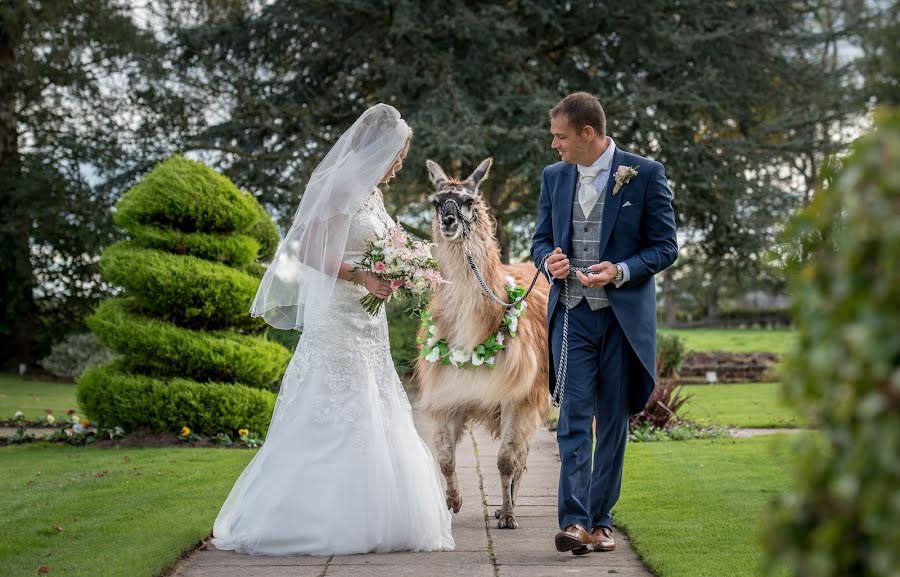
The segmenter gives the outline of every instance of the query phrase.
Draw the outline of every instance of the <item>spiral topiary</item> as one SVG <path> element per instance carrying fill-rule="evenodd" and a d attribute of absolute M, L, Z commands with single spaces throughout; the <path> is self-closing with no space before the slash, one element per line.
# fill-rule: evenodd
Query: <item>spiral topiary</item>
<path fill-rule="evenodd" d="M 104 344 L 121 355 L 114 361 L 89 369 L 78 379 L 78 401 L 89 417 L 101 426 L 173 431 L 185 425 L 200 434 L 234 433 L 243 427 L 264 434 L 274 405 L 274 390 L 291 354 L 284 346 L 258 335 L 266 325 L 247 314 L 259 282 L 259 260 L 271 259 L 279 239 L 273 221 L 257 201 L 209 167 L 177 155 L 160 164 L 120 199 L 113 220 L 127 230 L 132 239 L 113 244 L 102 253 L 100 268 L 106 280 L 125 289 L 122 295 L 104 302 L 87 319 L 88 326 Z"/>

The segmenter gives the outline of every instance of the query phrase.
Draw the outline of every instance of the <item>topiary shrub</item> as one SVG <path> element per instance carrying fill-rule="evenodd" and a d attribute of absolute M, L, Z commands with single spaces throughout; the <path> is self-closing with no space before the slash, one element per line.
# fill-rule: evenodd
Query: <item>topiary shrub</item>
<path fill-rule="evenodd" d="M 284 367 L 286 348 L 276 342 L 230 331 L 198 331 L 184 328 L 168 322 L 134 314 L 127 299 L 110 299 L 101 304 L 87 322 L 92 331 L 112 348 L 125 356 L 123 360 L 131 371 L 158 377 L 180 376 L 194 379 L 227 382 L 238 382 L 252 387 L 275 389 Z"/>
<path fill-rule="evenodd" d="M 245 428 L 262 434 L 266 431 L 274 408 L 275 396 L 270 392 L 240 385 L 197 381 L 179 378 L 162 379 L 129 373 L 121 359 L 88 369 L 79 379 L 78 392 L 79 402 L 93 421 L 104 427 L 114 422 L 128 432 L 141 427 L 161 431 L 176 431 L 187 423 L 194 432 L 210 435 L 220 432 L 230 432 Z"/>
<path fill-rule="evenodd" d="M 819 191 L 810 207 L 793 220 L 788 235 L 794 258 L 790 268 L 793 307 L 798 334 L 797 346 L 786 362 L 785 391 L 789 400 L 806 413 L 820 434 L 803 438 L 798 446 L 794 486 L 769 510 L 763 535 L 769 551 L 768 570 L 773 574 L 786 566 L 791 575 L 806 577 L 895 577 L 900 566 L 900 300 L 900 114 L 879 114 L 873 133 L 858 140 L 844 166 L 827 179 L 828 185 Z"/>
<path fill-rule="evenodd" d="M 78 380 L 78 399 L 85 412 L 102 427 L 120 426 L 127 430 L 141 427 L 170 432 L 185 425 L 198 433 L 212 435 L 247 428 L 262 434 L 267 428 L 274 404 L 273 390 L 290 358 L 290 351 L 277 343 L 253 334 L 264 330 L 262 320 L 249 318 L 248 310 L 259 283 L 257 260 L 262 249 L 269 251 L 273 234 L 278 239 L 274 224 L 256 200 L 237 189 L 229 180 L 204 165 L 176 156 L 160 164 L 122 197 L 116 208 L 115 221 L 127 230 L 133 239 L 110 245 L 101 256 L 101 270 L 106 280 L 125 288 L 124 294 L 101 304 L 87 319 L 88 326 L 104 344 L 121 355 L 117 360 L 89 369 Z"/>

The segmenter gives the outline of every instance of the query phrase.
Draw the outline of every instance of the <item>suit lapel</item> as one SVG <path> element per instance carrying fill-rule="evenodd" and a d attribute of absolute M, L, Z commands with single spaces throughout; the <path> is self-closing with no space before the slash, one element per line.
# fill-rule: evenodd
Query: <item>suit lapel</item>
<path fill-rule="evenodd" d="M 617 195 L 613 197 L 612 193 L 615 183 L 615 175 L 624 158 L 624 154 L 621 150 L 617 148 L 614 154 L 609 177 L 604 194 L 606 195 L 603 214 L 603 219 L 601 231 L 599 253 L 598 258 L 601 259 L 607 245 L 620 208 L 623 196 L 621 188 Z"/>
<path fill-rule="evenodd" d="M 561 170 L 557 188 L 557 196 L 555 204 L 560 207 L 557 212 L 558 218 L 556 225 L 560 233 L 560 246 L 567 255 L 570 251 L 571 239 L 572 212 L 577 181 L 577 168 L 575 164 L 569 164 Z"/>

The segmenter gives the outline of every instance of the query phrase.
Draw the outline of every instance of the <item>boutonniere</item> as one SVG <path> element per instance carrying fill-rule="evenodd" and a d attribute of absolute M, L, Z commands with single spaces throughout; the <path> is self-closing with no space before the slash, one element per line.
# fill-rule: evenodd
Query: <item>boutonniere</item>
<path fill-rule="evenodd" d="M 615 181 L 615 185 L 612 192 L 612 196 L 615 196 L 623 186 L 629 182 L 632 178 L 638 174 L 637 166 L 632 167 L 630 166 L 619 166 L 614 176 Z"/>

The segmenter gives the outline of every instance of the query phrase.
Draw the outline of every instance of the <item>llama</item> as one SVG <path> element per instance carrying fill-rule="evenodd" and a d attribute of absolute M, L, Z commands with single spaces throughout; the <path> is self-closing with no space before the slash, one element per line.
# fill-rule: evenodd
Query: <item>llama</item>
<path fill-rule="evenodd" d="M 527 312 L 519 318 L 516 333 L 505 341 L 506 348 L 495 356 L 495 368 L 483 366 L 464 368 L 419 357 L 416 368 L 420 389 L 420 404 L 435 420 L 435 446 L 441 470 L 446 479 L 446 502 L 449 509 L 458 514 L 462 504 L 455 468 L 456 447 L 468 422 L 484 425 L 501 443 L 497 463 L 502 483 L 502 507 L 495 512 L 498 528 L 517 529 L 514 506 L 527 461 L 530 437 L 540 426 L 549 407 L 548 373 L 549 367 L 546 321 L 549 284 L 540 279 L 527 299 Z M 492 163 L 490 158 L 483 161 L 467 180 L 449 179 L 439 165 L 428 159 L 429 176 L 435 191 L 431 198 L 435 213 L 432 224 L 432 237 L 436 244 L 433 254 L 440 264 L 440 272 L 449 283 L 440 286 L 433 296 L 430 307 L 435 339 L 444 339 L 453 348 L 469 352 L 498 331 L 507 309 L 491 300 L 484 292 L 465 259 L 464 242 L 491 290 L 506 303 L 505 279 L 512 277 L 518 285 L 528 287 L 537 271 L 531 263 L 503 265 L 494 235 L 496 226 L 477 187 L 487 176 Z"/>

